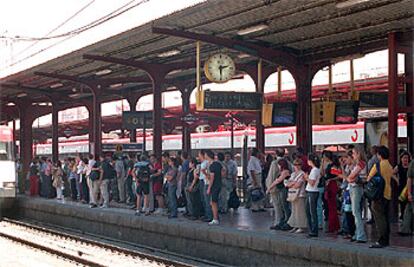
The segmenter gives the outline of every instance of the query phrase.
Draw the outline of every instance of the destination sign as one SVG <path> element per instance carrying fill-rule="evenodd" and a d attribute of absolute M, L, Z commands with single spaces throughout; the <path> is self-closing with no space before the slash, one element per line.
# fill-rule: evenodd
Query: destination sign
<path fill-rule="evenodd" d="M 145 122 L 145 128 L 152 128 L 152 112 L 150 111 L 124 111 L 122 115 L 122 127 L 125 129 L 135 129 L 144 128 L 144 120 Z"/>
<path fill-rule="evenodd" d="M 254 92 L 238 92 L 216 91 L 207 91 L 202 92 L 203 96 L 201 100 L 202 104 L 203 110 L 221 110 L 238 111 L 236 110 L 244 111 L 248 110 L 252 111 L 256 111 L 261 110 L 262 106 L 262 94 Z"/>

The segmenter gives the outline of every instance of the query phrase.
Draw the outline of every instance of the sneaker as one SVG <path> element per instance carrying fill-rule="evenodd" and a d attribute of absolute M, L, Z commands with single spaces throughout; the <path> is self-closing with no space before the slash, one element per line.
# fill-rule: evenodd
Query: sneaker
<path fill-rule="evenodd" d="M 149 210 L 145 212 L 145 216 L 149 216 L 150 215 L 150 211 Z"/>
<path fill-rule="evenodd" d="M 293 233 L 303 233 L 304 231 L 300 228 L 299 228 Z"/>
<path fill-rule="evenodd" d="M 297 228 L 293 228 L 288 232 L 290 233 L 294 233 L 299 229 Z"/>
<path fill-rule="evenodd" d="M 162 215 L 163 214 L 163 210 L 158 208 L 159 209 L 157 209 L 152 213 L 155 215 Z"/>
<path fill-rule="evenodd" d="M 138 210 L 135 211 L 135 216 L 140 216 L 141 214 L 142 213 Z"/>
<path fill-rule="evenodd" d="M 281 227 L 278 225 L 273 225 L 275 226 L 271 226 L 270 229 L 271 230 L 281 230 Z"/>
<path fill-rule="evenodd" d="M 108 205 L 102 205 L 99 207 L 103 209 L 104 208 L 108 208 Z"/>
<path fill-rule="evenodd" d="M 96 204 L 92 204 L 91 203 L 90 208 L 97 208 L 97 205 Z"/>
<path fill-rule="evenodd" d="M 214 220 L 214 218 L 212 221 L 207 224 L 211 226 L 218 225 L 219 225 L 219 221 L 218 220 Z"/>

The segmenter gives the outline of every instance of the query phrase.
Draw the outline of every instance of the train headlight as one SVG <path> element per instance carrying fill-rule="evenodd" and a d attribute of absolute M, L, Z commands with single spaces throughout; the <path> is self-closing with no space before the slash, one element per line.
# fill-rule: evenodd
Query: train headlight
<path fill-rule="evenodd" d="M 15 182 L 3 182 L 3 187 L 6 188 L 15 188 Z"/>

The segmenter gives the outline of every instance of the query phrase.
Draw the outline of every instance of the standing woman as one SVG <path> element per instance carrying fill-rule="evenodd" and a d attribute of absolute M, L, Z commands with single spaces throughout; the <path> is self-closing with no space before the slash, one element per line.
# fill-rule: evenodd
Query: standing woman
<path fill-rule="evenodd" d="M 81 160 L 82 164 L 82 169 L 80 173 L 80 186 L 82 193 L 81 195 L 83 204 L 88 204 L 90 199 L 88 183 L 87 182 L 88 161 L 88 159 L 86 158 L 84 158 Z"/>
<path fill-rule="evenodd" d="M 188 196 L 191 200 L 186 204 L 191 206 L 192 207 L 188 209 L 192 211 L 191 218 L 193 220 L 199 219 L 202 215 L 202 205 L 200 193 L 200 188 L 199 175 L 197 171 L 197 161 L 195 158 L 191 158 L 189 166 L 190 168 L 187 174 L 187 186 L 186 191 L 188 192 Z"/>
<path fill-rule="evenodd" d="M 411 159 L 411 155 L 406 151 L 405 151 L 400 154 L 399 160 L 400 159 L 399 163 L 394 169 L 394 174 L 397 175 L 398 179 L 398 195 L 399 197 L 407 183 L 407 175 L 408 169 Z M 399 203 L 400 209 L 400 218 L 402 221 L 404 214 L 405 208 L 407 204 L 406 200 L 405 202 L 400 201 Z"/>
<path fill-rule="evenodd" d="M 304 174 L 304 180 L 307 181 L 306 189 L 306 213 L 308 224 L 309 233 L 308 234 L 309 237 L 318 237 L 318 221 L 317 208 L 317 204 L 319 193 L 318 184 L 321 177 L 320 171 L 319 166 L 320 168 L 320 162 L 319 157 L 311 153 L 308 157 L 308 165 L 312 168 L 310 174 Z"/>
<path fill-rule="evenodd" d="M 269 228 L 272 230 L 291 230 L 291 227 L 287 223 L 291 215 L 291 210 L 288 202 L 287 201 L 287 196 L 288 192 L 284 184 L 285 180 L 290 178 L 289 163 L 285 159 L 280 158 L 280 159 L 275 161 L 276 165 L 272 165 L 271 169 L 273 169 L 269 176 L 269 181 L 273 180 L 272 179 L 273 172 L 277 173 L 277 177 L 268 186 L 266 193 L 270 195 L 274 209 L 274 224 Z"/>
<path fill-rule="evenodd" d="M 325 179 L 326 183 L 325 190 L 325 199 L 327 204 L 328 214 L 328 233 L 337 233 L 340 227 L 337 209 L 337 194 L 339 189 L 337 183 L 337 178 L 338 180 L 337 174 L 334 170 L 340 169 L 339 163 L 334 162 L 334 157 L 332 152 L 326 151 L 324 154 L 324 158 L 327 165 L 325 171 Z"/>
<path fill-rule="evenodd" d="M 177 159 L 175 158 L 169 158 L 168 161 L 168 170 L 166 173 L 165 177 L 167 181 L 168 191 L 167 196 L 168 194 L 168 206 L 170 214 L 167 218 L 177 218 L 177 198 L 176 194 L 177 188 L 177 182 L 178 170 L 179 164 Z"/>
<path fill-rule="evenodd" d="M 29 173 L 30 185 L 30 196 L 39 196 L 39 174 L 39 167 L 37 159 L 34 159 L 30 165 Z"/>
<path fill-rule="evenodd" d="M 366 178 L 367 174 L 367 166 L 365 153 L 362 147 L 358 146 L 352 150 L 354 162 L 354 165 L 350 174 L 348 175 L 342 174 L 338 176 L 345 180 L 349 183 L 349 190 L 351 201 L 351 205 L 352 213 L 354 217 L 355 221 L 355 233 L 351 240 L 352 242 L 355 241 L 358 243 L 366 243 L 367 239 L 364 227 L 364 223 L 362 219 L 362 209 L 361 205 L 363 194 L 363 182 Z"/>
<path fill-rule="evenodd" d="M 307 227 L 306 215 L 305 206 L 305 182 L 304 177 L 305 173 L 302 171 L 302 167 L 303 163 L 301 159 L 297 158 L 294 162 L 294 170 L 290 178 L 287 183 L 286 187 L 288 188 L 288 197 L 287 201 L 291 202 L 292 208 L 292 213 L 289 219 L 288 223 L 293 229 L 289 232 L 294 233 L 303 233 L 305 228 Z"/>
<path fill-rule="evenodd" d="M 77 187 L 77 182 L 78 178 L 77 171 L 77 165 L 75 159 L 70 159 L 69 168 L 69 178 L 71 190 L 71 197 L 73 201 L 77 201 L 78 192 Z"/>
<path fill-rule="evenodd" d="M 56 199 L 59 200 L 63 200 L 63 189 L 62 191 L 63 183 L 63 172 L 62 165 L 60 161 L 57 161 L 53 167 L 52 170 L 52 180 L 53 180 L 52 184 L 53 186 L 56 190 L 57 195 Z"/>

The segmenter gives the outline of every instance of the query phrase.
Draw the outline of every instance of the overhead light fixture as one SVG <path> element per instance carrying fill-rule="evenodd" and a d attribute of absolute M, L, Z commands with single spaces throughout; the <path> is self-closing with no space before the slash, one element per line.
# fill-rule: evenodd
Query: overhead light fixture
<path fill-rule="evenodd" d="M 168 73 L 168 75 L 172 75 L 180 73 L 184 70 L 181 69 L 176 69 L 178 70 L 174 70 Z"/>
<path fill-rule="evenodd" d="M 72 88 L 72 90 L 71 91 L 75 93 L 77 92 L 77 88 Z"/>
<path fill-rule="evenodd" d="M 104 69 L 102 70 L 101 70 L 95 73 L 95 75 L 99 76 L 106 75 L 112 72 L 112 70 L 110 69 Z"/>
<path fill-rule="evenodd" d="M 174 49 L 169 51 L 163 52 L 158 54 L 157 56 L 162 58 L 169 57 L 176 55 L 181 53 L 181 51 L 177 49 Z"/>
<path fill-rule="evenodd" d="M 50 88 L 54 89 L 57 88 L 61 87 L 64 85 L 61 83 L 57 83 L 50 85 Z"/>
<path fill-rule="evenodd" d="M 240 59 L 248 58 L 251 56 L 249 54 L 243 53 L 241 55 L 240 53 L 237 57 Z"/>
<path fill-rule="evenodd" d="M 259 24 L 242 29 L 237 32 L 238 35 L 245 35 L 256 32 L 264 30 L 270 27 L 269 26 L 269 25 L 265 23 L 260 23 L 262 24 Z"/>
<path fill-rule="evenodd" d="M 19 98 L 25 97 L 28 95 L 25 93 L 21 93 L 16 96 Z"/>
<path fill-rule="evenodd" d="M 170 86 L 166 88 L 166 91 L 169 91 L 176 90 L 176 86 Z"/>
<path fill-rule="evenodd" d="M 348 8 L 362 3 L 368 2 L 371 0 L 345 0 L 347 1 L 342 1 L 337 3 L 335 6 L 336 8 L 340 9 L 344 8 Z"/>
<path fill-rule="evenodd" d="M 15 106 L 15 103 L 11 102 L 10 102 L 6 105 L 9 106 Z"/>
<path fill-rule="evenodd" d="M 37 106 L 52 106 L 52 103 L 48 102 L 42 102 L 37 104 L 39 105 Z"/>
<path fill-rule="evenodd" d="M 116 83 L 118 84 L 113 84 L 109 86 L 112 90 L 113 89 L 118 88 L 123 86 L 123 84 L 121 83 Z"/>
<path fill-rule="evenodd" d="M 70 94 L 69 97 L 72 98 L 78 98 L 82 95 L 80 93 L 76 93 L 74 94 Z"/>

